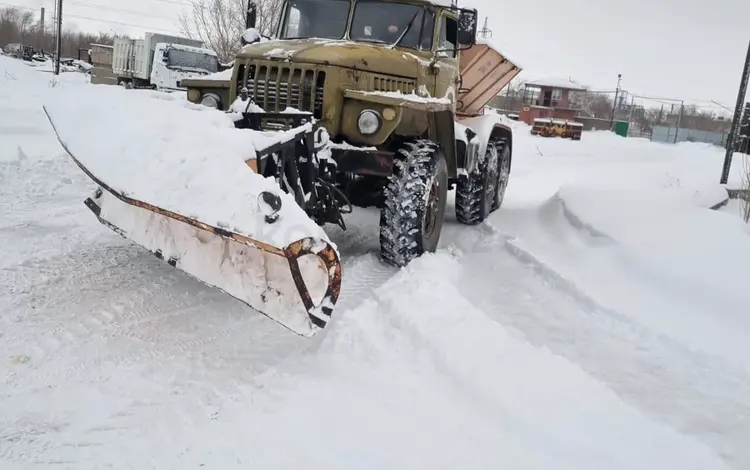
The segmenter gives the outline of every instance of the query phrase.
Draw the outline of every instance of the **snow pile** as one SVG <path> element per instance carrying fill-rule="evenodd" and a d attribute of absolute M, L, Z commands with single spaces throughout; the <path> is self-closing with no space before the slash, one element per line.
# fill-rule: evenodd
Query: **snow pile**
<path fill-rule="evenodd" d="M 7 163 L 18 165 L 21 160 L 30 163 L 55 159 L 59 156 L 60 148 L 46 118 L 41 106 L 43 97 L 54 89 L 60 87 L 66 90 L 80 85 L 64 82 L 54 82 L 52 75 L 40 72 L 18 59 L 2 56 L 0 60 L 0 164 Z"/>
<path fill-rule="evenodd" d="M 622 138 L 608 131 L 596 131 L 584 132 L 581 141 L 531 136 L 528 132 L 529 126 L 523 123 L 510 121 L 514 132 L 514 155 L 506 202 L 511 206 L 521 203 L 525 206 L 540 204 L 555 194 L 560 187 L 567 185 L 590 188 L 639 190 L 652 191 L 656 190 L 692 192 L 698 191 L 716 195 L 724 157 L 724 149 L 709 144 L 695 143 L 664 144 L 637 138 Z M 727 188 L 741 187 L 744 155 L 735 154 Z"/>
<path fill-rule="evenodd" d="M 319 349 L 297 365 L 289 365 L 279 374 L 269 374 L 259 382 L 269 393 L 252 395 L 252 406 L 225 410 L 223 414 L 236 424 L 247 423 L 248 435 L 234 437 L 231 447 L 239 460 L 287 468 L 473 468 L 554 469 L 727 468 L 704 446 L 646 418 L 575 365 L 520 340 L 477 310 L 455 285 L 471 270 L 446 253 L 420 258 L 377 290 L 374 297 L 342 315 Z M 201 455 L 209 449 L 198 441 L 190 453 Z M 320 438 L 326 441 L 326 452 L 320 452 Z"/>
<path fill-rule="evenodd" d="M 691 320 L 685 311 L 680 315 L 682 326 L 668 327 L 673 331 L 683 330 L 686 324 L 690 324 L 691 330 L 700 335 L 694 342 L 703 343 L 715 332 L 711 342 L 732 357 L 739 357 L 750 352 L 744 341 L 750 337 L 750 318 L 747 314 L 750 298 L 747 283 L 750 278 L 750 226 L 737 217 L 673 200 L 661 198 L 659 194 L 628 191 L 579 189 L 566 187 L 560 190 L 559 197 L 568 220 L 576 226 L 586 229 L 596 236 L 609 238 L 623 248 L 633 269 L 663 292 L 671 292 L 675 298 L 689 299 L 692 311 L 710 313 L 706 316 L 696 316 Z"/>
<path fill-rule="evenodd" d="M 231 80 L 233 69 L 228 67 L 227 69 L 200 77 L 199 76 L 200 80 L 228 81 Z"/>
<path fill-rule="evenodd" d="M 242 35 L 242 39 L 248 44 L 252 44 L 258 42 L 268 42 L 270 38 L 263 36 L 259 30 L 255 28 L 249 28 L 244 31 Z"/>
<path fill-rule="evenodd" d="M 325 232 L 307 216 L 290 195 L 282 192 L 273 179 L 265 179 L 251 170 L 244 161 L 256 158 L 255 150 L 287 138 L 287 133 L 271 134 L 235 129 L 231 118 L 225 113 L 179 100 L 155 99 L 159 94 L 112 88 L 90 87 L 51 95 L 44 103 L 63 141 L 75 158 L 104 183 L 132 198 L 196 219 L 211 225 L 229 229 L 263 242 L 282 247 L 303 237 L 317 237 L 327 240 Z M 266 224 L 264 209 L 258 204 L 261 191 L 269 191 L 279 195 L 283 202 L 279 222 Z"/>
<path fill-rule="evenodd" d="M 451 100 L 445 97 L 441 98 L 426 96 L 421 96 L 415 93 L 404 93 L 400 91 L 391 91 L 387 92 L 379 91 L 359 91 L 358 93 L 364 96 L 376 96 L 401 100 L 406 103 L 413 103 L 426 104 L 430 103 L 443 104 L 451 104 Z"/>
<path fill-rule="evenodd" d="M 13 86 L 13 82 L 19 81 L 28 83 L 31 82 L 41 83 L 47 78 L 25 62 L 9 56 L 0 56 L 0 83 L 3 83 L 3 87 Z"/>

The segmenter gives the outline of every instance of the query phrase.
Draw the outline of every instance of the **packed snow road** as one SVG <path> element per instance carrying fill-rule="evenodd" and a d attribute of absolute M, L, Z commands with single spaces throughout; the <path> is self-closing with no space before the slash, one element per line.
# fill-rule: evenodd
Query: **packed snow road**
<path fill-rule="evenodd" d="M 459 226 L 450 213 L 439 251 L 397 272 L 377 259 L 377 213 L 359 209 L 346 232 L 327 229 L 343 256 L 344 284 L 331 326 L 312 339 L 301 338 L 235 300 L 184 275 L 100 225 L 81 202 L 94 187 L 63 154 L 40 107 L 47 95 L 64 91 L 33 75 L 0 89 L 0 369 L 0 468 L 301 468 L 446 468 L 669 469 L 746 468 L 750 461 L 745 444 L 750 436 L 750 386 L 747 323 L 737 310 L 745 299 L 737 284 L 731 284 L 722 311 L 709 312 L 702 302 L 728 290 L 694 283 L 700 269 L 713 276 L 716 266 L 680 267 L 687 279 L 656 270 L 636 255 L 650 248 L 579 201 L 580 190 L 601 201 L 595 187 L 629 186 L 635 172 L 642 191 L 659 191 L 699 224 L 723 228 L 714 234 L 735 259 L 732 274 L 741 276 L 747 249 L 731 214 L 720 221 L 705 220 L 701 207 L 717 197 L 704 174 L 716 164 L 712 149 L 699 148 L 683 161 L 672 157 L 670 147 L 624 143 L 609 136 L 586 134 L 580 143 L 533 139 L 518 130 L 517 156 L 505 207 L 479 228 Z M 564 206 L 608 238 L 594 236 L 565 217 Z M 0 57 L 0 74 L 16 63 Z M 675 287 L 691 285 L 691 294 L 675 295 Z M 667 230 L 646 219 L 643 230 Z M 663 283 L 646 282 L 644 271 Z M 679 325 L 679 314 L 690 320 L 689 326 Z"/>

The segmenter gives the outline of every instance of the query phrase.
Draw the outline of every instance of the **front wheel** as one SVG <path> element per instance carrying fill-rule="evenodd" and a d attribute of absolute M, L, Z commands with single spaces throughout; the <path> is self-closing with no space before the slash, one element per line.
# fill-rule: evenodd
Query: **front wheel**
<path fill-rule="evenodd" d="M 448 185 L 447 165 L 437 143 L 427 140 L 406 141 L 395 153 L 393 175 L 389 177 L 384 192 L 384 202 L 380 218 L 380 246 L 381 256 L 386 262 L 398 266 L 404 266 L 414 259 L 426 252 L 434 252 L 437 248 L 443 224 Z"/>

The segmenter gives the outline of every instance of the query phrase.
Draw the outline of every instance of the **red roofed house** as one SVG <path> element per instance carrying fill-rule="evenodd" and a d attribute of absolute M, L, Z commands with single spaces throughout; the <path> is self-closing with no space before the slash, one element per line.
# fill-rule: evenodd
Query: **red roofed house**
<path fill-rule="evenodd" d="M 575 82 L 560 78 L 550 78 L 546 79 L 529 81 L 524 84 L 524 90 L 521 108 L 518 119 L 532 126 L 536 118 L 549 118 L 573 121 L 577 110 L 569 106 L 569 92 L 574 91 L 586 91 L 585 87 Z"/>

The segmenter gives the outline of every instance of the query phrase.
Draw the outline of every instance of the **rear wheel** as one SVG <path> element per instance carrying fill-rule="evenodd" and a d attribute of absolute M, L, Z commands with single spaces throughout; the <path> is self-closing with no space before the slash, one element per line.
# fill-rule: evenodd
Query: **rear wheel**
<path fill-rule="evenodd" d="M 468 225 L 475 225 L 484 221 L 495 208 L 500 181 L 500 174 L 501 168 L 498 147 L 502 147 L 502 143 L 490 139 L 484 155 L 479 158 L 473 172 L 469 175 L 459 179 L 456 186 L 456 217 L 459 222 Z"/>
<path fill-rule="evenodd" d="M 425 252 L 434 252 L 438 244 L 443 224 L 447 193 L 448 179 L 446 162 L 437 144 L 428 140 L 415 140 L 406 142 L 395 152 L 393 175 L 389 177 L 384 192 L 384 202 L 380 219 L 380 246 L 381 256 L 385 261 L 397 266 L 403 266 Z"/>
<path fill-rule="evenodd" d="M 496 145 L 498 156 L 498 163 L 499 169 L 497 189 L 494 194 L 492 209 L 493 212 L 501 207 L 509 180 L 511 157 L 510 148 L 505 141 L 498 141 Z"/>

